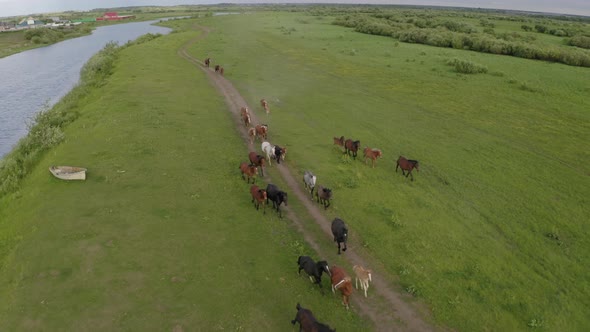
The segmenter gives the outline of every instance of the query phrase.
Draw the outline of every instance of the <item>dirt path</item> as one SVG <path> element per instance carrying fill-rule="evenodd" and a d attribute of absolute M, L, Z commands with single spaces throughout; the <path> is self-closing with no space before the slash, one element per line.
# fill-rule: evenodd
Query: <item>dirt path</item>
<path fill-rule="evenodd" d="M 352 308 L 373 322 L 377 331 L 433 331 L 436 329 L 422 318 L 417 308 L 407 302 L 409 297 L 396 291 L 388 280 L 393 280 L 394 276 L 386 276 L 384 271 L 379 271 L 372 276 L 372 283 L 369 292 L 371 296 L 367 299 L 357 291 L 351 296 Z M 204 72 L 213 84 L 224 97 L 230 111 L 234 116 L 236 128 L 249 148 L 258 151 L 250 145 L 246 129 L 240 119 L 239 109 L 243 106 L 247 106 L 251 110 L 258 109 L 249 106 L 237 90 L 233 87 L 232 83 L 217 73 L 211 68 L 206 68 L 201 61 L 191 56 L 186 50 L 187 46 L 207 36 L 210 31 L 208 27 L 194 27 L 204 32 L 200 36 L 187 42 L 178 52 L 179 55 L 194 64 Z M 315 222 L 319 225 L 326 236 L 322 241 L 331 241 L 332 236 L 330 227 L 331 223 L 321 211 L 318 205 L 311 201 L 307 192 L 303 190 L 301 179 L 302 175 L 294 177 L 292 172 L 285 163 L 278 165 L 274 163 L 272 167 L 277 169 L 290 190 L 306 209 Z M 303 222 L 299 218 L 290 208 L 284 207 L 284 211 L 289 219 L 294 222 L 308 244 L 317 252 L 320 257 L 327 257 L 319 246 L 317 241 L 305 227 Z M 355 243 L 349 243 L 349 249 L 343 256 L 351 265 L 365 265 L 366 260 L 354 251 Z M 260 123 L 257 119 L 255 112 L 251 112 L 252 123 Z M 267 174 L 264 180 L 271 182 Z"/>

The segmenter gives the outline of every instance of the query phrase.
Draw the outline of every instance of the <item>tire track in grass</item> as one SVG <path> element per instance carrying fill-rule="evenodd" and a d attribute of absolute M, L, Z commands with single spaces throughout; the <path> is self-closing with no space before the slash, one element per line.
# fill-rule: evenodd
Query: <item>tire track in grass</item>
<path fill-rule="evenodd" d="M 407 302 L 409 297 L 395 290 L 392 283 L 387 280 L 394 280 L 393 276 L 384 277 L 387 273 L 381 269 L 372 276 L 372 295 L 370 299 L 359 296 L 360 292 L 356 292 L 357 296 L 351 296 L 351 302 L 360 314 L 372 321 L 377 331 L 435 331 L 434 327 L 423 319 L 418 309 Z M 217 73 L 213 69 L 205 67 L 204 63 L 190 55 L 185 48 L 201 39 L 206 38 L 210 31 L 208 27 L 196 26 L 194 28 L 202 31 L 201 35 L 190 40 L 178 50 L 177 54 L 193 64 L 205 73 L 214 86 L 224 97 L 230 111 L 233 115 L 237 130 L 248 148 L 252 149 L 246 129 L 240 120 L 239 109 L 243 106 L 253 109 L 227 79 Z M 325 234 L 330 241 L 333 237 L 331 231 L 331 223 L 316 204 L 309 197 L 286 164 L 275 164 L 275 167 L 291 191 Z M 293 210 L 288 207 L 283 207 L 287 217 L 293 222 L 311 248 L 321 257 L 326 257 L 318 242 Z M 367 260 L 351 249 L 341 256 L 351 265 L 364 265 Z M 250 112 L 252 123 L 259 123 L 255 112 Z M 349 248 L 354 249 L 355 243 L 349 243 Z M 270 183 L 270 178 L 267 173 L 265 180 Z M 375 297 L 379 297 L 379 301 L 375 301 Z M 353 271 L 348 266 L 347 271 Z"/>

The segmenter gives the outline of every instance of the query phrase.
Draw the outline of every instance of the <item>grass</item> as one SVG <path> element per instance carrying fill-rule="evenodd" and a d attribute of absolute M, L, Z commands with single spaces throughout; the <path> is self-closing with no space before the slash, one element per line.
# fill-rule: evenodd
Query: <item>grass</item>
<path fill-rule="evenodd" d="M 226 75 L 270 128 L 270 142 L 288 147 L 287 166 L 300 173 L 309 168 L 318 176 L 318 183 L 334 189 L 334 199 L 326 214 L 343 218 L 350 227 L 351 249 L 367 252 L 400 282 L 400 288 L 428 305 L 437 323 L 458 330 L 586 330 L 590 325 L 586 312 L 589 286 L 586 269 L 590 261 L 588 235 L 589 160 L 588 69 L 509 57 L 401 43 L 386 37 L 364 35 L 331 24 L 332 18 L 293 13 L 270 12 L 204 18 L 195 22 L 214 28 L 208 38 L 190 47 L 190 52 L 200 59 L 209 56 L 226 69 Z M 354 313 L 345 313 L 333 297 L 319 297 L 316 289 L 294 274 L 296 255 L 310 251 L 290 225 L 253 209 L 237 168 L 246 155 L 222 101 L 198 70 L 178 58 L 175 51 L 195 34 L 181 31 L 123 51 L 107 84 L 81 100 L 78 119 L 65 130 L 66 141 L 45 155 L 17 193 L 0 199 L 0 297 L 0 330 L 87 329 L 108 330 L 171 329 L 178 325 L 187 329 L 288 330 L 296 302 L 313 309 L 319 319 L 342 331 L 368 329 Z M 375 169 L 345 157 L 332 144 L 332 137 L 342 135 L 384 152 Z M 88 166 L 91 174 L 85 183 L 64 183 L 50 177 L 46 167 L 56 163 Z M 395 172 L 395 161 L 400 154 L 420 160 L 421 168 L 413 183 Z M 462 75 L 445 64 L 455 57 L 486 66 L 490 74 Z M 271 113 L 267 118 L 258 107 L 261 97 L 269 101 Z M 168 22 L 179 30 L 189 29 L 195 21 Z M 298 213 L 303 209 L 295 202 L 289 202 Z M 333 246 L 330 238 L 320 245 Z M 245 277 L 235 280 L 235 270 Z"/>
<path fill-rule="evenodd" d="M 345 28 L 330 26 L 331 18 L 320 19 L 302 14 L 267 13 L 208 19 L 201 24 L 215 27 L 209 38 L 191 49 L 199 57 L 209 56 L 226 68 L 226 74 L 239 88 L 252 106 L 263 96 L 270 102 L 271 114 L 268 119 L 271 143 L 289 145 L 289 165 L 296 170 L 312 169 L 320 182 L 334 189 L 335 197 L 332 213 L 345 219 L 362 244 L 394 275 L 399 276 L 402 287 L 429 304 L 438 322 L 460 330 L 520 330 L 530 328 L 580 330 L 590 325 L 585 313 L 588 283 L 583 268 L 589 262 L 586 219 L 589 193 L 587 143 L 590 139 L 587 91 L 589 83 L 588 69 L 508 57 L 400 43 L 385 37 L 361 35 Z M 332 145 L 332 135 L 362 140 L 362 145 L 383 149 L 384 157 L 374 170 L 357 161 L 345 160 Z M 491 74 L 468 76 L 456 74 L 445 63 L 456 56 L 486 66 Z M 395 173 L 395 161 L 400 154 L 420 161 L 422 167 L 413 183 Z M 545 235 L 554 231 L 568 239 L 561 244 Z"/>
<path fill-rule="evenodd" d="M 333 296 L 320 296 L 317 288 L 295 273 L 297 255 L 312 253 L 289 224 L 255 210 L 250 202 L 248 187 L 241 179 L 237 167 L 246 154 L 243 144 L 234 133 L 233 124 L 224 104 L 203 74 L 175 53 L 178 48 L 197 34 L 192 31 L 173 34 L 121 50 L 114 71 L 104 84 L 79 99 L 77 120 L 64 129 L 66 141 L 44 155 L 18 191 L 0 199 L 0 287 L 0 330 L 13 331 L 58 330 L 171 330 L 180 327 L 186 330 L 289 330 L 297 302 L 312 309 L 319 319 L 343 331 L 358 331 L 368 324 L 351 312 L 346 312 Z M 63 182 L 51 177 L 46 167 L 54 164 L 68 164 L 89 167 L 88 179 L 82 183 Z"/>

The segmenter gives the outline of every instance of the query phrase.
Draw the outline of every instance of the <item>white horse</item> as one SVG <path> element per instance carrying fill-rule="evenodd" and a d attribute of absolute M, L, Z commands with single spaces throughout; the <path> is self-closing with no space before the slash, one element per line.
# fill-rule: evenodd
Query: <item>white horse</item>
<path fill-rule="evenodd" d="M 271 164 L 271 156 L 274 156 L 274 146 L 271 145 L 268 141 L 264 141 L 261 145 L 262 152 L 265 153 L 269 163 L 270 166 Z"/>
<path fill-rule="evenodd" d="M 281 148 L 275 145 L 270 144 L 268 141 L 264 141 L 261 145 L 261 149 L 263 153 L 265 153 L 269 163 L 270 166 L 271 164 L 271 157 L 275 159 L 279 165 L 281 160 L 285 161 L 286 148 Z M 279 158 L 281 159 L 276 159 Z"/>
<path fill-rule="evenodd" d="M 303 180 L 306 189 L 310 189 L 311 198 L 313 201 L 313 191 L 315 187 L 317 178 L 316 177 L 311 171 L 307 170 L 306 170 L 304 174 Z"/>

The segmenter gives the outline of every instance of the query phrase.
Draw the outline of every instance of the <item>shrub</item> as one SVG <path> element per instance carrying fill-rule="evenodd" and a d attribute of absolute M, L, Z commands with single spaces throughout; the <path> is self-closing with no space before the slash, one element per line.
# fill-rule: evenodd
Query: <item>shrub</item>
<path fill-rule="evenodd" d="M 590 49 L 590 37 L 579 35 L 577 35 L 568 40 L 568 44 L 572 46 L 576 46 L 581 48 Z"/>
<path fill-rule="evenodd" d="M 488 71 L 487 67 L 474 63 L 470 61 L 456 58 L 454 58 L 447 61 L 447 65 L 453 66 L 455 70 L 460 73 L 466 74 L 485 73 Z"/>

